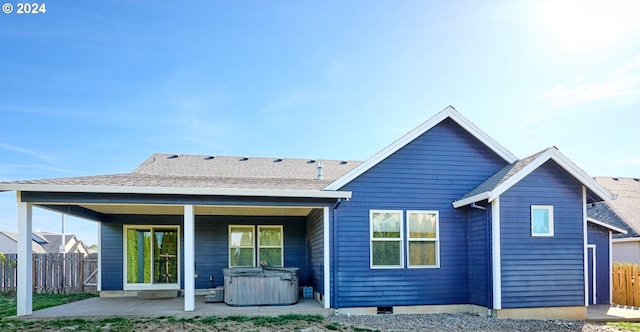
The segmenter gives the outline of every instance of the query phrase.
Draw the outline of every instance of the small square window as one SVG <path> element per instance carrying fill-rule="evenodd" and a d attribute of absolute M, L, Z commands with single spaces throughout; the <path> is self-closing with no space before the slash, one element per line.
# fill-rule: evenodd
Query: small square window
<path fill-rule="evenodd" d="M 531 205 L 531 230 L 532 236 L 554 236 L 554 225 L 553 210 L 553 206 Z"/>

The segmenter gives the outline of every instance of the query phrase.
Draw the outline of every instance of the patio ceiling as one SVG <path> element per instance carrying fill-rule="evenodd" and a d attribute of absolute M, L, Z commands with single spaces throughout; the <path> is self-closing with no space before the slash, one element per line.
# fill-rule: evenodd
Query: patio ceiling
<path fill-rule="evenodd" d="M 291 207 L 239 206 L 194 206 L 196 215 L 231 215 L 254 216 L 305 216 L 309 214 L 313 208 L 307 207 Z M 118 214 L 163 215 L 183 215 L 184 211 L 183 205 L 155 205 L 133 204 L 74 204 L 77 206 L 103 214 L 108 215 Z"/>

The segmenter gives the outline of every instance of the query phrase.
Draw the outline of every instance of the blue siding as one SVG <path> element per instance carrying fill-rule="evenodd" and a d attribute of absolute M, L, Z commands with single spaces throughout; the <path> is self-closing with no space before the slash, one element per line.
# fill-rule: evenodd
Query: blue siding
<path fill-rule="evenodd" d="M 603 228 L 599 226 L 589 223 L 588 232 L 588 243 L 596 245 L 596 304 L 610 304 L 610 286 L 609 253 L 609 230 Z"/>
<path fill-rule="evenodd" d="M 324 295 L 324 246 L 323 223 L 324 215 L 323 210 L 317 209 L 310 213 L 307 219 L 307 268 L 310 274 L 310 284 L 314 289 L 314 290 Z"/>
<path fill-rule="evenodd" d="M 567 306 L 584 306 L 584 246 L 582 185 L 553 161 L 548 161 L 511 188 L 501 196 L 501 244 L 502 308 L 508 308 Z M 530 205 L 554 205 L 554 237 L 531 237 Z"/>
<path fill-rule="evenodd" d="M 310 281 L 310 274 L 306 260 L 306 217 L 272 217 L 250 216 L 196 216 L 195 223 L 195 269 L 199 277 L 196 281 L 196 288 L 205 288 L 222 285 L 223 281 L 222 269 L 228 267 L 228 225 L 233 224 L 244 225 L 283 225 L 284 239 L 284 266 L 300 267 L 300 285 L 307 285 Z M 183 248 L 184 238 L 182 232 L 183 216 L 120 215 L 111 217 L 109 222 L 102 223 L 102 290 L 123 290 L 123 237 L 122 232 L 124 224 L 151 225 L 163 225 L 167 224 L 180 225 L 181 229 L 181 271 L 184 272 Z M 213 285 L 209 279 L 213 275 Z"/>
<path fill-rule="evenodd" d="M 488 222 L 487 211 L 476 209 L 470 209 L 468 213 L 469 223 L 468 258 L 469 280 L 469 302 L 473 304 L 489 307 L 489 273 L 491 273 L 489 264 L 490 246 L 489 240 L 490 226 Z"/>
<path fill-rule="evenodd" d="M 506 162 L 450 119 L 446 119 L 342 188 L 353 192 L 351 200 L 342 203 L 338 209 L 338 225 L 332 232 L 337 232 L 336 259 L 332 270 L 337 270 L 338 291 L 337 307 L 450 304 L 469 303 L 468 242 L 467 210 L 453 208 L 451 203 L 478 185 L 504 166 Z M 371 209 L 422 210 L 440 210 L 440 268 L 369 269 L 369 213 Z"/>

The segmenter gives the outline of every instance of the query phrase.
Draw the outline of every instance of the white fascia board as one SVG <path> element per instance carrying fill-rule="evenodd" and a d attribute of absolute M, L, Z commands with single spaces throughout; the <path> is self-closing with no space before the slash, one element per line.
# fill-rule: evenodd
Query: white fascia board
<path fill-rule="evenodd" d="M 487 191 L 461 200 L 455 201 L 452 203 L 454 208 L 458 208 L 464 206 L 481 201 L 486 199 L 488 200 L 492 195 L 491 191 Z"/>
<path fill-rule="evenodd" d="M 589 177 L 586 173 L 558 151 L 555 147 L 551 147 L 522 169 L 491 191 L 491 195 L 487 200 L 491 201 L 505 192 L 545 163 L 549 160 L 553 160 L 561 167 L 576 179 L 596 194 L 608 201 L 609 200 L 614 199 L 613 195 L 596 182 L 593 178 Z"/>
<path fill-rule="evenodd" d="M 515 162 L 519 159 L 509 151 L 488 135 L 480 129 L 474 124 L 450 106 L 448 107 L 452 109 L 450 116 L 453 120 L 461 126 L 484 144 L 490 148 L 499 155 L 506 161 L 511 164 Z"/>
<path fill-rule="evenodd" d="M 625 230 L 606 223 L 589 217 L 588 216 L 587 221 L 600 226 L 619 233 L 624 234 L 626 234 L 629 233 Z"/>
<path fill-rule="evenodd" d="M 508 179 L 496 187 L 491 193 L 490 201 L 499 196 L 523 179 L 539 167 L 548 160 L 550 159 L 550 154 L 549 150 L 547 150 L 530 163 Z"/>
<path fill-rule="evenodd" d="M 549 149 L 548 151 L 551 151 L 551 158 L 563 168 L 588 188 L 606 201 L 614 200 L 617 197 L 611 193 L 598 183 L 584 171 L 575 164 L 554 147 Z"/>
<path fill-rule="evenodd" d="M 623 238 L 613 239 L 611 240 L 615 243 L 634 242 L 640 242 L 640 237 L 631 237 L 627 238 Z"/>
<path fill-rule="evenodd" d="M 99 186 L 77 185 L 28 184 L 0 184 L 0 191 L 16 191 L 67 192 L 104 193 L 161 194 L 196 195 L 234 196 L 269 197 L 289 197 L 312 198 L 337 198 L 350 199 L 353 193 L 348 191 L 310 190 L 272 190 L 250 189 L 201 188 L 158 187 L 122 186 Z"/>
<path fill-rule="evenodd" d="M 450 105 L 440 112 L 403 136 L 356 167 L 324 188 L 324 190 L 338 190 L 348 183 L 374 166 L 426 132 L 447 118 L 450 118 L 460 125 L 467 131 L 494 151 L 509 163 L 513 163 L 519 159 L 482 131 L 470 121 L 465 118 Z"/>

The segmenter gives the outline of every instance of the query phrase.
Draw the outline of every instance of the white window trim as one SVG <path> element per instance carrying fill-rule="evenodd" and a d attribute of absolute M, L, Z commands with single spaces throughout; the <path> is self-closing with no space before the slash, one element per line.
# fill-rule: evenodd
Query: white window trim
<path fill-rule="evenodd" d="M 404 215 L 403 210 L 370 210 L 369 217 L 370 241 L 369 248 L 370 246 L 370 269 L 400 269 L 404 268 Z M 373 213 L 396 213 L 400 215 L 400 238 L 396 239 L 382 238 L 373 238 Z M 375 241 L 398 241 L 400 246 L 400 250 L 399 265 L 373 265 L 373 247 L 372 243 Z"/>
<path fill-rule="evenodd" d="M 260 248 L 277 248 L 281 249 L 281 262 L 280 266 L 283 267 L 284 265 L 284 240 L 283 225 L 257 225 L 258 230 L 255 239 L 256 240 L 257 258 L 257 262 L 261 262 L 260 257 Z M 279 246 L 260 246 L 260 230 L 264 228 L 280 229 L 281 238 Z"/>
<path fill-rule="evenodd" d="M 407 261 L 407 268 L 440 268 L 440 247 L 439 232 L 440 228 L 439 223 L 439 211 L 435 210 L 407 210 L 406 213 L 407 241 L 406 239 Z M 411 239 L 411 234 L 410 230 L 409 217 L 410 214 L 435 214 L 436 218 L 436 234 L 435 238 L 430 239 L 426 239 L 422 238 Z M 411 265 L 409 261 L 410 254 L 409 252 L 410 248 L 409 243 L 412 242 L 435 242 L 435 265 Z"/>
<path fill-rule="evenodd" d="M 531 205 L 531 212 L 530 216 L 531 222 L 531 237 L 554 237 L 554 210 L 552 205 Z M 534 221 L 533 216 L 536 209 L 540 210 L 544 209 L 548 210 L 549 220 L 549 231 L 546 233 L 534 233 Z"/>
<path fill-rule="evenodd" d="M 228 262 L 228 267 L 232 268 L 233 267 L 256 267 L 256 245 L 257 237 L 255 225 L 228 225 L 228 244 L 227 248 Z M 253 252 L 253 266 L 231 266 L 231 256 L 230 252 L 232 248 L 251 248 Z M 231 229 L 235 227 L 242 228 L 252 228 L 253 236 L 252 243 L 252 247 L 244 246 L 231 246 Z"/>
<path fill-rule="evenodd" d="M 180 289 L 181 279 L 181 250 L 180 252 L 181 245 L 180 241 L 181 237 L 179 225 L 132 225 L 128 224 L 123 226 L 123 290 L 167 290 Z M 178 258 L 177 265 L 177 283 L 170 283 L 172 284 L 164 283 L 160 284 L 152 283 L 127 283 L 127 276 L 127 230 L 130 229 L 147 229 L 151 230 L 156 229 L 175 229 L 177 232 L 177 251 L 178 249 L 177 257 Z M 153 258 L 153 245 L 151 251 L 151 255 Z M 152 267 L 151 271 L 153 271 Z"/>

